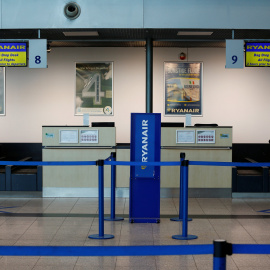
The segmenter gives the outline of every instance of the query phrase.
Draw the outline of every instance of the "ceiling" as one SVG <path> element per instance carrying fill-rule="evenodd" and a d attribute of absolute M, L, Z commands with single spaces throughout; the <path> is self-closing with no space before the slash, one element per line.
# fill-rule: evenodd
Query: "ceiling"
<path fill-rule="evenodd" d="M 205 29 L 201 30 L 195 29 L 119 29 L 72 29 L 43 29 L 39 30 L 35 29 L 0 29 L 0 39 L 10 40 L 17 39 L 36 39 L 38 38 L 47 39 L 51 47 L 144 47 L 146 43 L 146 38 L 152 38 L 154 47 L 225 47 L 225 39 L 237 39 L 260 41 L 270 41 L 270 30 L 255 30 L 239 29 L 235 30 L 227 29 Z M 97 31 L 99 35 L 91 37 L 79 36 L 73 37 L 65 36 L 63 32 L 75 32 L 93 31 Z M 201 35 L 191 36 L 184 35 L 180 36 L 177 35 L 178 31 L 191 31 L 204 32 L 209 31 L 214 33 L 208 36 Z"/>

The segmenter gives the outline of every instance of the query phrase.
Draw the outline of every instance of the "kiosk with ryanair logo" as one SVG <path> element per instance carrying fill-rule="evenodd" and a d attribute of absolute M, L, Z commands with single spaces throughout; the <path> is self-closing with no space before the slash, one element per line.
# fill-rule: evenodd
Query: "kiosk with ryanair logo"
<path fill-rule="evenodd" d="M 143 166 L 130 166 L 130 214 L 129 221 L 132 223 L 160 223 L 160 166 L 147 166 L 148 162 L 160 162 L 161 131 L 161 115 L 157 113 L 131 113 L 131 145 L 130 160 L 136 162 L 142 162 L 146 164 Z"/>

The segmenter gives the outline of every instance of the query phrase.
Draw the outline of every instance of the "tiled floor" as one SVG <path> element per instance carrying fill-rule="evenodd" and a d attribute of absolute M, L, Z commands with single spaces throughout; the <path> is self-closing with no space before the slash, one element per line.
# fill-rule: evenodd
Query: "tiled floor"
<path fill-rule="evenodd" d="M 98 220 L 98 198 L 0 198 L 0 245 L 23 246 L 117 246 L 152 245 L 174 245 L 211 244 L 216 239 L 224 239 L 234 244 L 240 243 L 245 244 L 270 244 L 270 210 L 265 212 L 257 212 L 270 209 L 270 199 L 216 199 L 194 198 L 189 199 L 189 216 L 194 219 L 188 223 L 188 232 L 199 237 L 195 240 L 173 240 L 171 235 L 182 234 L 181 222 L 170 221 L 170 217 L 178 216 L 178 199 L 174 198 L 161 199 L 161 222 L 157 224 L 132 224 L 128 222 L 129 202 L 127 198 L 117 198 L 116 203 L 117 215 L 126 217 L 124 221 L 113 222 L 105 221 L 105 233 L 114 235 L 114 239 L 106 240 L 97 240 L 89 239 L 88 235 L 99 233 Z M 6 256 L 0 257 L 0 269 L 29 269 L 38 270 L 55 269 L 59 270 L 104 269 L 126 270 L 131 269 L 137 270 L 186 269 L 213 269 L 213 255 L 187 255 L 181 256 L 97 257 L 47 257 L 33 256 L 29 257 L 15 256 Z M 270 269 L 270 255 L 243 255 L 235 254 L 227 257 L 227 269 Z M 105 213 L 110 214 L 110 199 L 105 198 Z"/>

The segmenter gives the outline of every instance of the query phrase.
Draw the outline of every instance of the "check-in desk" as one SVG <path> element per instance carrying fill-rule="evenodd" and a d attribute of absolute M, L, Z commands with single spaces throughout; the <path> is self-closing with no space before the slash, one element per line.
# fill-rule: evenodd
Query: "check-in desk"
<path fill-rule="evenodd" d="M 232 162 L 232 127 L 224 127 L 220 126 L 212 127 L 207 126 L 203 127 L 177 127 L 161 127 L 161 161 L 175 161 L 180 160 L 180 154 L 181 152 L 185 153 L 187 160 L 196 161 L 207 161 Z M 189 166 L 189 195 L 197 197 L 231 197 L 231 184 L 232 180 L 231 173 L 231 167 L 197 166 Z M 163 166 L 161 169 L 161 188 L 167 189 L 169 193 L 168 195 L 173 192 L 175 188 L 179 188 L 180 171 L 179 167 L 168 167 Z"/>
<path fill-rule="evenodd" d="M 99 159 L 105 159 L 109 157 L 111 153 L 115 151 L 116 138 L 115 127 L 97 127 L 75 126 L 42 126 L 42 146 L 43 144 L 42 157 L 43 161 L 95 161 Z M 98 167 L 94 165 L 95 166 L 44 166 L 43 171 L 43 197 L 97 197 L 98 191 Z M 110 173 L 110 166 L 104 166 L 104 182 L 105 187 L 110 187 L 111 176 Z"/>

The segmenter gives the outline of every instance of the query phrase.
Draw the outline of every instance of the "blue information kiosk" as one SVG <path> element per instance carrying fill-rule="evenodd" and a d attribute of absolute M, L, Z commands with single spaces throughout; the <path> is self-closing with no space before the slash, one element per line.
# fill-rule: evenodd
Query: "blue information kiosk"
<path fill-rule="evenodd" d="M 130 160 L 137 162 L 145 162 L 145 166 L 131 166 L 130 173 L 130 214 L 129 221 L 132 223 L 160 223 L 160 166 L 147 166 L 148 162 L 160 162 L 161 131 L 161 114 L 155 113 L 131 113 L 131 145 Z"/>

